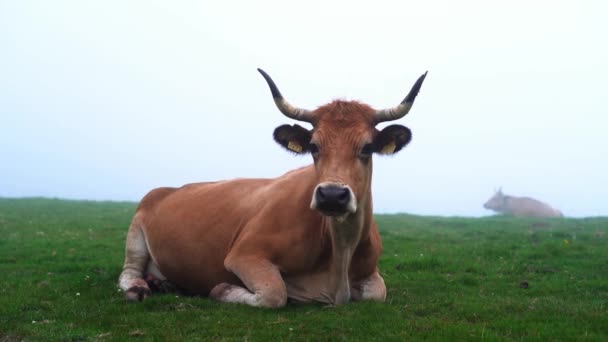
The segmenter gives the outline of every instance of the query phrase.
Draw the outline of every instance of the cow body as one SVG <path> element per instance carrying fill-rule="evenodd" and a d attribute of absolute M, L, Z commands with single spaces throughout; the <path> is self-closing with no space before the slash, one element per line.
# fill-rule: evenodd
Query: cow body
<path fill-rule="evenodd" d="M 376 227 L 371 217 L 371 202 L 366 210 L 361 210 L 361 217 L 354 217 L 341 224 L 345 226 L 361 225 L 361 236 L 345 243 L 350 244 L 349 255 L 338 255 L 346 252 L 335 245 L 341 237 L 332 236 L 331 221 L 308 207 L 316 181 L 313 167 L 309 166 L 288 173 L 276 179 L 241 179 L 212 183 L 202 183 L 190 184 L 180 188 L 162 188 L 153 190 L 142 201 L 135 216 L 134 225 L 143 230 L 149 247 L 151 260 L 158 268 L 163 276 L 192 294 L 208 295 L 214 286 L 221 283 L 241 284 L 239 278 L 224 268 L 224 261 L 230 254 L 274 261 L 284 278 L 288 297 L 301 301 L 340 302 L 338 295 L 349 296 L 350 292 L 349 284 L 355 284 L 376 272 L 376 264 L 381 251 L 381 241 Z M 351 258 L 350 268 L 342 267 L 343 258 Z M 234 199 L 244 196 L 248 199 L 235 203 Z"/>
<path fill-rule="evenodd" d="M 558 210 L 553 208 L 549 205 L 538 200 L 528 197 L 519 197 L 504 195 L 501 190 L 498 190 L 494 196 L 484 204 L 484 208 L 492 210 L 508 215 L 519 217 L 563 217 L 563 214 Z"/>
<path fill-rule="evenodd" d="M 340 304 L 353 300 L 385 300 L 386 288 L 377 266 L 382 247 L 379 233 L 373 219 L 371 184 L 373 153 L 392 154 L 404 147 L 411 140 L 411 132 L 405 126 L 393 125 L 379 131 L 374 126 L 379 122 L 398 119 L 408 112 L 426 74 L 420 77 L 400 106 L 379 111 L 358 102 L 335 101 L 311 112 L 292 106 L 286 102 L 268 75 L 260 71 L 269 84 L 277 107 L 288 117 L 312 123 L 313 129 L 309 131 L 297 125 L 282 125 L 275 130 L 274 138 L 281 146 L 295 153 L 311 153 L 315 164 L 295 170 L 273 179 L 239 179 L 215 182 L 189 184 L 179 188 L 158 188 L 147 194 L 138 206 L 127 235 L 125 262 L 119 280 L 119 285 L 129 300 L 142 300 L 150 294 L 149 280 L 172 283 L 187 293 L 208 296 L 217 300 L 266 307 L 282 307 L 290 299 L 303 302 L 316 301 L 331 304 Z"/>

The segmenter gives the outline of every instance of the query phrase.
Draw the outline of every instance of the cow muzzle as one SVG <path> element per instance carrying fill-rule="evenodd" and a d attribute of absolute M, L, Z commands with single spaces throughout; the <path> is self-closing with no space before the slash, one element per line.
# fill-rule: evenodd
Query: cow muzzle
<path fill-rule="evenodd" d="M 325 182 L 317 185 L 314 191 L 312 201 L 310 205 L 311 209 L 320 211 L 323 215 L 330 216 L 343 216 L 350 213 L 355 213 L 357 209 L 356 198 L 351 188 L 347 185 L 339 183 L 329 182 Z"/>

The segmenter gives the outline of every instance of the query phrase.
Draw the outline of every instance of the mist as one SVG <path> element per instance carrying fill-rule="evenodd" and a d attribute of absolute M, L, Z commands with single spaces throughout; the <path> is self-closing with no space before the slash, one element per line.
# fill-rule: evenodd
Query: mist
<path fill-rule="evenodd" d="M 359 100 L 379 109 L 400 103 L 418 76 L 428 70 L 428 76 L 409 115 L 398 121 L 413 131 L 413 141 L 394 157 L 375 156 L 373 181 L 374 211 L 380 213 L 403 212 L 426 215 L 480 216 L 494 214 L 481 206 L 499 186 L 508 194 L 538 198 L 572 217 L 608 215 L 608 172 L 606 134 L 608 107 L 605 100 L 608 87 L 607 3 L 599 1 L 513 1 L 502 4 L 476 0 L 455 3 L 450 1 L 400 2 L 309 1 L 296 4 L 278 1 L 216 3 L 193 1 L 168 2 L 152 1 L 22 1 L 0 2 L 0 197 L 42 196 L 75 199 L 138 201 L 150 188 L 240 177 L 274 177 L 312 162 L 311 156 L 297 157 L 284 151 L 272 139 L 273 128 L 292 121 L 277 111 L 266 85 L 256 68 L 261 67 L 271 75 L 287 99 L 298 106 L 312 109 L 336 99 Z"/>

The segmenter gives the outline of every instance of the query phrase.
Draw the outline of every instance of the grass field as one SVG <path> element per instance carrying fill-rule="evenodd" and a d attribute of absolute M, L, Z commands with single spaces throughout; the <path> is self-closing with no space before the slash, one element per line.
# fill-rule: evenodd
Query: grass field
<path fill-rule="evenodd" d="M 450 218 L 401 215 L 378 215 L 377 220 L 383 237 L 384 251 L 379 265 L 388 289 L 387 303 L 351 303 L 338 307 L 326 307 L 316 304 L 294 305 L 278 310 L 266 310 L 231 304 L 220 304 L 209 299 L 168 295 L 153 296 L 141 304 L 127 304 L 115 284 L 122 267 L 125 234 L 135 207 L 134 203 L 67 201 L 44 199 L 0 199 L 0 341 L 27 340 L 121 340 L 128 339 L 181 341 L 204 340 L 382 340 L 608 340 L 608 218 L 534 220 L 499 217 L 485 218 Z"/>

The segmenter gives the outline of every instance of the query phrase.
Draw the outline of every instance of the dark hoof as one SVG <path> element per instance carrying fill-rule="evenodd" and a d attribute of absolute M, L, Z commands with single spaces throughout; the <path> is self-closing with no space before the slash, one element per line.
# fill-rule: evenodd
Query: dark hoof
<path fill-rule="evenodd" d="M 125 292 L 125 297 L 128 301 L 133 302 L 139 301 L 140 302 L 144 300 L 146 298 L 151 295 L 151 292 L 149 288 L 145 287 L 138 286 L 134 286 L 130 288 Z"/>
<path fill-rule="evenodd" d="M 179 292 L 178 288 L 173 284 L 168 281 L 154 278 L 155 279 L 146 279 L 147 284 L 150 289 L 152 293 L 175 293 Z"/>
<path fill-rule="evenodd" d="M 158 285 L 159 291 L 159 292 L 166 293 L 181 293 L 181 292 L 178 287 L 168 281 L 165 280 L 160 282 L 160 285 Z"/>
<path fill-rule="evenodd" d="M 158 279 L 154 279 L 150 280 L 146 279 L 148 286 L 152 292 L 163 292 L 162 289 L 162 281 Z"/>

